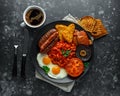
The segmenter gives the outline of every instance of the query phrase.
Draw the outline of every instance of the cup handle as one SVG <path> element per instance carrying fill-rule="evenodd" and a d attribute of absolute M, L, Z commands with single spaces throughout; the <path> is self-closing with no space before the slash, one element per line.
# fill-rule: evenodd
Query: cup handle
<path fill-rule="evenodd" d="M 19 25 L 22 27 L 25 27 L 26 26 L 25 22 L 23 22 Z"/>

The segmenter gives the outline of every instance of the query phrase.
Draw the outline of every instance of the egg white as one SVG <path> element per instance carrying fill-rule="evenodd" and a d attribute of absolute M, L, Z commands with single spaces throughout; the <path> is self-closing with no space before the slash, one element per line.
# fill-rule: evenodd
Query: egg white
<path fill-rule="evenodd" d="M 49 55 L 45 54 L 38 53 L 37 56 L 37 60 L 40 67 L 47 66 L 50 64 L 47 65 L 45 63 L 44 65 L 43 58 Z"/>
<path fill-rule="evenodd" d="M 56 79 L 61 79 L 66 77 L 67 75 L 67 73 L 65 69 L 64 68 L 60 68 L 60 72 L 57 74 L 53 74 L 52 72 L 52 68 L 55 66 L 59 66 L 57 65 L 56 65 L 51 62 L 49 63 L 51 64 L 46 65 L 45 63 L 44 65 L 43 58 L 49 55 L 45 54 L 38 53 L 37 55 L 37 59 L 38 63 L 41 68 L 44 66 L 48 66 L 46 67 L 50 68 L 50 71 L 47 73 L 49 77 Z"/>
<path fill-rule="evenodd" d="M 50 71 L 48 72 L 48 76 L 49 76 L 56 79 L 61 79 L 66 77 L 67 75 L 67 73 L 65 69 L 61 68 L 60 67 L 60 72 L 57 74 L 53 74 L 52 72 L 52 68 L 56 66 L 59 66 L 57 65 L 51 64 L 49 65 Z"/>

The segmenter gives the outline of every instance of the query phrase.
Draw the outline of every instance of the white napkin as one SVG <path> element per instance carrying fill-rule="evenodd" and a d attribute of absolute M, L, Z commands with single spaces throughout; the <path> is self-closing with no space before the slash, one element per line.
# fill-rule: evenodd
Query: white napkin
<path fill-rule="evenodd" d="M 43 77 L 36 71 L 35 73 L 35 77 L 41 80 L 51 84 L 61 89 L 66 92 L 71 92 L 72 89 L 75 83 L 75 81 L 71 82 L 72 83 L 61 84 L 55 83 L 46 79 Z M 74 17 L 70 14 L 69 14 L 62 19 L 64 20 L 71 21 L 75 23 L 77 23 L 77 21 L 75 17 Z"/>
<path fill-rule="evenodd" d="M 70 22 L 78 23 L 77 18 L 78 17 L 74 17 L 70 14 L 69 14 L 63 18 L 63 20 L 72 21 Z"/>
<path fill-rule="evenodd" d="M 36 71 L 35 73 L 35 77 L 46 82 L 51 84 L 61 89 L 66 92 L 70 92 L 72 89 L 74 85 L 75 81 L 71 82 L 72 83 L 61 84 L 55 83 L 46 79 L 43 77 Z"/>

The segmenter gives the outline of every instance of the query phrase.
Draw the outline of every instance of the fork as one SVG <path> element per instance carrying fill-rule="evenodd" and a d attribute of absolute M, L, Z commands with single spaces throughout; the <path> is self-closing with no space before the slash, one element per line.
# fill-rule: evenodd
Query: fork
<path fill-rule="evenodd" d="M 13 66 L 12 73 L 12 77 L 17 77 L 17 53 L 18 45 L 16 43 L 14 46 L 14 57 Z"/>

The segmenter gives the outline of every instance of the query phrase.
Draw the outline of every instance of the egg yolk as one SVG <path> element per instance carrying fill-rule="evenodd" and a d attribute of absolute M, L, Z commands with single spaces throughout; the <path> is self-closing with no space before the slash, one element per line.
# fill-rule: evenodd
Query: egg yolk
<path fill-rule="evenodd" d="M 51 62 L 50 58 L 48 56 L 44 56 L 46 57 L 43 57 L 43 63 L 47 65 Z"/>
<path fill-rule="evenodd" d="M 52 73 L 56 75 L 60 73 L 60 67 L 58 66 L 54 66 L 52 69 Z"/>

